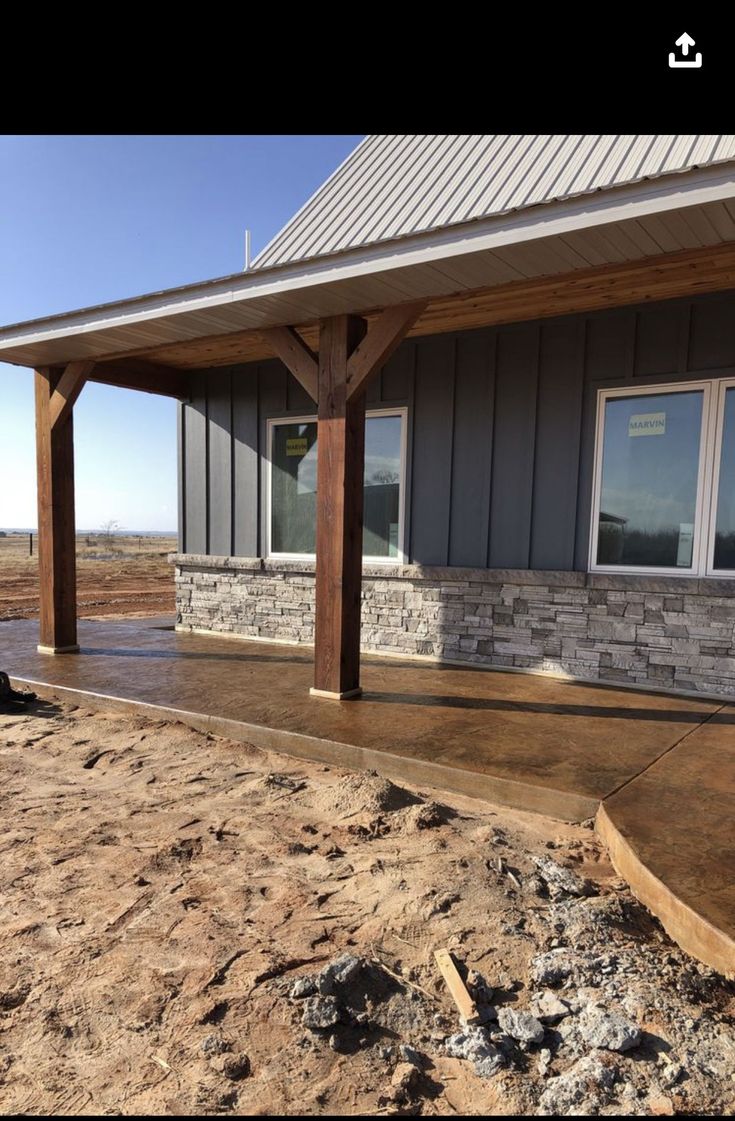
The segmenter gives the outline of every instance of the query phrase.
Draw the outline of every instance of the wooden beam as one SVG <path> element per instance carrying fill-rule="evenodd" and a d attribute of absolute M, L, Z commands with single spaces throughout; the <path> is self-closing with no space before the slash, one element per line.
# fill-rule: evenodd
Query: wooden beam
<path fill-rule="evenodd" d="M 35 386 L 38 500 L 38 561 L 40 588 L 40 651 L 50 653 L 77 651 L 76 614 L 76 548 L 74 494 L 73 418 L 71 406 L 65 417 L 52 426 L 51 404 L 64 376 L 62 370 L 42 369 L 35 372 Z"/>
<path fill-rule="evenodd" d="M 365 332 L 364 321 L 356 317 L 340 315 L 323 320 L 320 331 L 317 456 L 315 666 L 313 695 L 339 700 L 360 695 L 360 633 L 365 417 L 365 393 L 358 393 L 347 401 L 347 363 Z"/>
<path fill-rule="evenodd" d="M 406 334 L 409 338 L 633 304 L 735 289 L 735 243 L 726 243 L 718 246 L 680 251 L 620 264 L 610 264 L 457 292 L 444 297 L 432 298 Z M 135 354 L 181 369 L 213 367 L 259 361 L 272 356 L 273 348 L 265 339 L 268 330 L 245 330 L 142 349 Z M 313 322 L 296 325 L 305 347 L 317 347 L 318 325 Z M 377 320 L 379 312 L 366 309 L 359 312 L 371 325 Z"/>
<path fill-rule="evenodd" d="M 441 948 L 434 952 L 435 960 L 462 1019 L 467 1023 L 471 1024 L 479 1022 L 479 1017 L 477 1007 L 466 986 L 458 970 L 451 953 L 447 948 Z"/>
<path fill-rule="evenodd" d="M 76 401 L 80 394 L 89 375 L 94 367 L 94 361 L 75 361 L 67 364 L 51 396 L 49 403 L 49 423 L 52 430 L 65 421 L 70 414 Z"/>
<path fill-rule="evenodd" d="M 171 397 L 185 401 L 191 398 L 190 377 L 188 371 L 171 368 L 139 358 L 128 358 L 103 361 L 96 364 L 88 380 L 100 383 Z"/>
<path fill-rule="evenodd" d="M 372 375 L 382 367 L 404 338 L 426 306 L 427 300 L 422 300 L 385 309 L 373 324 L 369 326 L 367 333 L 350 357 L 347 366 L 347 399 L 349 400 L 357 393 L 365 389 Z"/>
<path fill-rule="evenodd" d="M 314 401 L 318 401 L 319 385 L 319 365 L 315 355 L 292 327 L 275 327 L 261 332 L 262 336 L 267 339 L 275 354 L 285 365 Z"/>

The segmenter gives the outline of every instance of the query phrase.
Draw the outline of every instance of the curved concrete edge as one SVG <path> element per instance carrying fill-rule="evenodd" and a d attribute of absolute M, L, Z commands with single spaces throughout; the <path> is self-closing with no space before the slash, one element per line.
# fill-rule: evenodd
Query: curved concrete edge
<path fill-rule="evenodd" d="M 687 953 L 727 976 L 735 976 L 735 941 L 694 910 L 646 866 L 631 841 L 620 832 L 603 802 L 598 809 L 595 821 L 596 832 L 605 845 L 613 865 L 622 878 L 627 882 L 634 894 L 661 922 L 669 936 Z"/>

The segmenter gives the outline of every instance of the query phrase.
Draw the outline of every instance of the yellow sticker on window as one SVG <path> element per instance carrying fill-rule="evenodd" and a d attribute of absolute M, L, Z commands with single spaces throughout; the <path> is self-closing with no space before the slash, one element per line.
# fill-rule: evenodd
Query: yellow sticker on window
<path fill-rule="evenodd" d="M 308 449 L 306 436 L 296 438 L 287 438 L 286 443 L 286 453 L 287 457 L 294 456 L 303 456 L 307 454 Z"/>
<path fill-rule="evenodd" d="M 660 435 L 666 434 L 666 412 L 656 412 L 656 413 L 636 414 L 632 414 L 629 419 L 628 433 L 629 437 Z"/>

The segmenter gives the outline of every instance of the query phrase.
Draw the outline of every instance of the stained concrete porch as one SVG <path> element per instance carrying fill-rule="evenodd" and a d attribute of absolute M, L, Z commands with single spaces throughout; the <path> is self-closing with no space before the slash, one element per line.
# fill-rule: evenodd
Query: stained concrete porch
<path fill-rule="evenodd" d="M 52 656 L 37 653 L 38 627 L 34 620 L 0 623 L 0 665 L 15 679 L 86 705 L 134 707 L 155 716 L 174 716 L 195 727 L 284 752 L 347 767 L 373 768 L 391 778 L 446 789 L 573 821 L 598 816 L 598 826 L 620 870 L 683 946 L 722 970 L 735 970 L 735 836 L 732 825 L 735 796 L 735 707 L 711 701 L 562 681 L 549 677 L 363 656 L 363 699 L 337 702 L 311 697 L 312 653 L 311 649 L 175 632 L 170 618 L 79 622 L 80 653 Z"/>

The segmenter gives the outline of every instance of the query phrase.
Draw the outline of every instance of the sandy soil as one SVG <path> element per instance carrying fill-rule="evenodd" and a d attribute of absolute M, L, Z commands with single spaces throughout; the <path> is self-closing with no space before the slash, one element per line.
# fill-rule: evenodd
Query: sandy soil
<path fill-rule="evenodd" d="M 591 830 L 452 797 L 396 788 L 370 775 L 356 775 L 200 734 L 175 723 L 151 721 L 43 702 L 21 714 L 0 716 L 2 847 L 0 878 L 0 1108 L 3 1113 L 317 1114 L 727 1111 L 732 1108 L 732 986 L 681 954 L 616 878 Z M 461 1024 L 433 960 L 433 950 L 446 946 L 487 981 L 484 1037 L 498 1058 L 492 1077 L 480 1077 L 472 1061 L 448 1055 Z M 503 1009 L 528 1008 L 549 950 L 576 963 L 556 990 L 571 1006 L 566 1020 L 545 1023 L 542 1044 L 518 1043 L 498 1028 Z M 641 1043 L 624 1055 L 589 1048 L 574 1031 L 597 998 L 638 1025 Z M 534 858 L 571 871 L 573 891 L 550 889 Z M 331 962 L 348 952 L 349 981 L 324 989 Z M 326 1010 L 332 1022 L 325 1030 L 309 1025 Z"/>
<path fill-rule="evenodd" d="M 77 563 L 78 615 L 82 617 L 139 616 L 174 612 L 174 569 L 167 561 L 168 553 L 176 551 L 177 543 L 174 537 L 116 537 L 110 548 L 100 538 L 79 536 L 77 540 Z M 28 535 L 11 535 L 0 539 L 0 621 L 37 617 L 39 612 L 37 542 L 34 536 L 34 556 L 29 556 Z"/>

